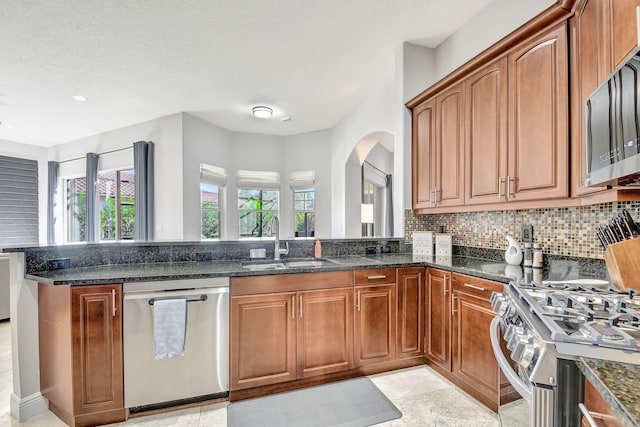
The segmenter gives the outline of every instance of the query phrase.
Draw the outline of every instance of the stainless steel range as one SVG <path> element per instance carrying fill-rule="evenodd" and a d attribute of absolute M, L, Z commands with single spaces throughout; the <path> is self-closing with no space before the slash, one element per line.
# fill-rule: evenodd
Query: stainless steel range
<path fill-rule="evenodd" d="M 580 411 L 577 404 L 582 403 L 583 377 L 573 361 L 582 356 L 635 364 L 640 364 L 640 292 L 632 290 L 624 292 L 610 288 L 606 289 L 569 284 L 551 284 L 541 284 L 519 285 L 512 283 L 506 286 L 503 293 L 494 293 L 491 300 L 493 309 L 498 314 L 491 324 L 491 336 L 493 349 L 499 364 L 510 382 L 531 405 L 531 426 L 580 426 Z M 509 360 L 502 349 L 500 335 L 505 339 Z"/>

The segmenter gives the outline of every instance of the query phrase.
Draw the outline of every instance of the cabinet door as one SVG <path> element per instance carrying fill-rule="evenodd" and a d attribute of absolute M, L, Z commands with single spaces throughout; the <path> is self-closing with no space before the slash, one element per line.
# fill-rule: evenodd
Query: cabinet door
<path fill-rule="evenodd" d="M 623 425 L 617 417 L 613 413 L 612 409 L 588 379 L 585 378 L 584 383 L 584 404 L 588 411 L 605 415 L 603 418 L 598 418 L 599 425 L 605 427 L 622 427 Z M 589 424 L 583 416 L 582 421 L 582 426 L 589 427 Z"/>
<path fill-rule="evenodd" d="M 436 131 L 435 168 L 436 172 L 434 201 L 436 206 L 458 206 L 464 204 L 464 194 L 463 190 L 464 178 L 464 83 L 462 82 L 437 95 L 436 112 L 437 116 Z"/>
<path fill-rule="evenodd" d="M 611 14 L 611 22 L 610 26 L 612 38 L 612 50 L 613 68 L 615 68 L 638 46 L 638 16 L 636 8 L 640 5 L 640 0 L 610 0 Z"/>
<path fill-rule="evenodd" d="M 251 296 L 231 297 L 231 325 L 230 344 L 231 348 L 230 385 L 232 391 L 296 379 L 296 294 L 292 292 Z"/>
<path fill-rule="evenodd" d="M 559 198 L 568 196 L 568 98 L 567 29 L 564 23 L 520 45 L 509 54 L 509 130 L 510 140 L 509 153 L 508 198 L 515 200 L 529 200 Z"/>
<path fill-rule="evenodd" d="M 398 308 L 397 343 L 396 358 L 399 359 L 420 356 L 424 354 L 424 288 L 425 268 L 400 268 L 397 275 L 398 281 L 397 280 Z"/>
<path fill-rule="evenodd" d="M 355 357 L 357 366 L 394 360 L 396 353 L 396 287 L 394 283 L 385 285 L 359 286 L 355 288 Z"/>
<path fill-rule="evenodd" d="M 297 368 L 298 378 L 302 378 L 350 369 L 353 365 L 353 288 L 337 288 L 339 289 L 306 291 L 297 293 L 298 312 L 297 335 Z"/>
<path fill-rule="evenodd" d="M 450 304 L 451 278 L 450 273 L 444 271 L 433 269 L 427 269 L 426 284 L 426 355 L 429 360 L 434 363 L 449 371 L 451 370 L 451 353 L 450 340 L 451 310 Z"/>
<path fill-rule="evenodd" d="M 465 203 L 469 205 L 484 203 L 494 203 L 506 201 L 505 193 L 506 189 L 507 169 L 507 61 L 505 56 L 486 66 L 466 79 L 467 107 L 466 162 L 465 188 L 466 194 Z"/>
<path fill-rule="evenodd" d="M 414 209 L 424 209 L 432 207 L 432 190 L 434 185 L 435 173 L 433 162 L 435 155 L 435 98 L 425 102 L 413 110 L 412 149 L 412 196 Z"/>
<path fill-rule="evenodd" d="M 454 289 L 453 336 L 453 374 L 458 378 L 464 381 L 484 396 L 497 404 L 500 377 L 497 363 L 492 350 L 489 333 L 491 320 L 495 317 L 488 300 L 462 292 Z"/>
<path fill-rule="evenodd" d="M 71 287 L 71 320 L 74 415 L 78 416 L 124 408 L 123 375 L 121 289 L 121 285 L 106 285 L 102 286 Z"/>
<path fill-rule="evenodd" d="M 610 35 L 608 22 L 609 0 L 583 0 L 578 6 L 575 16 L 571 19 L 572 59 L 572 73 L 571 77 L 572 97 L 572 112 L 571 119 L 572 141 L 572 161 L 571 165 L 572 175 L 572 196 L 580 196 L 604 190 L 607 187 L 585 187 L 586 168 L 585 163 L 584 106 L 584 100 L 607 78 L 611 71 L 610 62 Z"/>

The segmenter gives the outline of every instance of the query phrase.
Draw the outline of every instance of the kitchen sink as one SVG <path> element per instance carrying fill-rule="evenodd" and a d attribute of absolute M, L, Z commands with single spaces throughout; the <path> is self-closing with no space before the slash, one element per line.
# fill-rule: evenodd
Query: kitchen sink
<path fill-rule="evenodd" d="M 334 265 L 335 263 L 329 260 L 323 259 L 315 259 L 312 258 L 308 259 L 293 259 L 278 261 L 269 260 L 257 261 L 248 261 L 241 264 L 243 268 L 253 271 L 280 270 L 290 268 L 317 268 L 329 265 Z"/>
<path fill-rule="evenodd" d="M 308 268 L 321 267 L 329 265 L 333 265 L 334 263 L 328 260 L 324 259 L 299 259 L 297 260 L 285 260 L 284 263 L 287 268 Z"/>
<path fill-rule="evenodd" d="M 286 269 L 286 267 L 284 263 L 280 261 L 270 261 L 266 262 L 258 261 L 252 261 L 250 262 L 244 262 L 241 264 L 243 268 L 248 269 L 252 271 L 279 270 Z"/>

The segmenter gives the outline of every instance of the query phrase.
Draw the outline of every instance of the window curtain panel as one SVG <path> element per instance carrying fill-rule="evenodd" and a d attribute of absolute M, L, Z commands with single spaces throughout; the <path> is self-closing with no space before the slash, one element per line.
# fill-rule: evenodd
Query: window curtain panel
<path fill-rule="evenodd" d="M 386 184 L 384 189 L 385 199 L 385 210 L 384 219 L 385 237 L 393 237 L 394 233 L 393 226 L 393 212 L 392 189 L 392 175 L 386 175 Z"/>
<path fill-rule="evenodd" d="M 135 220 L 134 239 L 137 241 L 152 241 L 154 238 L 154 146 L 153 142 L 143 141 L 133 142 L 135 178 Z"/>
<path fill-rule="evenodd" d="M 99 154 L 93 153 L 87 153 L 86 158 L 86 241 L 90 243 L 99 241 L 99 205 L 98 182 L 98 168 Z"/>
<path fill-rule="evenodd" d="M 58 184 L 59 168 L 59 163 L 54 161 L 48 161 L 48 182 L 47 205 L 47 240 L 48 244 L 55 244 L 55 208 Z"/>

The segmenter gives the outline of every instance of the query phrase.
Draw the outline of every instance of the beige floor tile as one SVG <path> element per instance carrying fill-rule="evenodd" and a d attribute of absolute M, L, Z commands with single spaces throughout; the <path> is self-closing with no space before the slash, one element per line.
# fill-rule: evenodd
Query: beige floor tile
<path fill-rule="evenodd" d="M 200 416 L 200 427 L 226 427 L 227 423 L 227 410 L 228 402 L 224 402 L 215 404 L 201 407 Z"/>
<path fill-rule="evenodd" d="M 451 389 L 455 387 L 454 385 L 426 366 L 421 366 L 370 376 L 375 385 L 392 401 L 443 389 Z"/>

